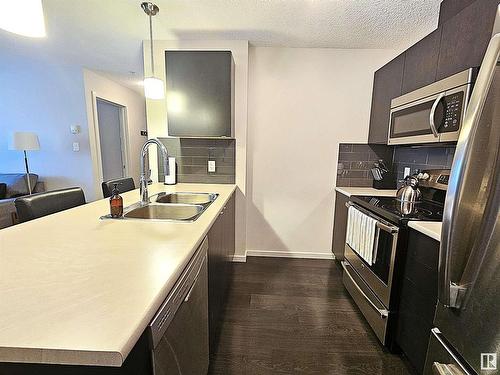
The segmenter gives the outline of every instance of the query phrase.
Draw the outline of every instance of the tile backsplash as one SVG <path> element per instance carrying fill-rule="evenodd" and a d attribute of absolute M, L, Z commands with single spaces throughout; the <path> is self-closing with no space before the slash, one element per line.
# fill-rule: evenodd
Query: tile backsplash
<path fill-rule="evenodd" d="M 392 146 L 360 144 L 340 144 L 337 171 L 337 177 L 336 186 L 343 187 L 371 187 L 373 183 L 373 179 L 370 170 L 373 166 L 374 162 L 380 159 L 384 160 L 388 168 L 394 173 L 394 178 L 398 181 L 404 179 L 404 168 L 409 167 L 412 173 L 417 169 L 447 169 L 451 168 L 455 151 L 455 145 L 423 146 Z"/>
<path fill-rule="evenodd" d="M 398 181 L 404 179 L 404 168 L 409 167 L 412 173 L 417 169 L 451 169 L 456 146 L 422 146 L 416 147 L 406 146 L 394 147 L 393 165 L 394 171 Z"/>
<path fill-rule="evenodd" d="M 184 183 L 223 183 L 231 184 L 235 183 L 235 139 L 228 139 L 222 138 L 218 139 L 196 138 L 172 138 L 160 138 L 160 140 L 167 148 L 170 157 L 176 157 L 177 169 L 177 182 Z M 216 166 L 216 170 L 213 174 L 208 172 L 208 160 L 215 160 Z M 159 171 L 159 181 L 164 181 L 162 162 L 161 158 L 158 159 Z"/>
<path fill-rule="evenodd" d="M 353 144 L 342 144 L 339 145 L 339 152 L 337 174 L 337 186 L 341 186 L 346 187 L 350 186 L 361 187 L 371 187 L 373 179 L 370 170 L 373 166 L 373 163 L 382 158 L 389 169 L 392 169 L 392 162 L 393 152 L 392 147 L 383 145 Z"/>

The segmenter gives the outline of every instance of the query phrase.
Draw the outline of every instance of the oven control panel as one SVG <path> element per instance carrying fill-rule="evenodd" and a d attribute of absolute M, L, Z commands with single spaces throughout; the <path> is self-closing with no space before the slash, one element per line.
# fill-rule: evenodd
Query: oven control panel
<path fill-rule="evenodd" d="M 419 180 L 419 185 L 424 187 L 428 187 L 441 190 L 447 190 L 447 188 L 449 181 L 450 174 L 450 170 L 446 169 L 436 169 L 434 170 L 426 170 L 419 173 L 417 177 Z"/>

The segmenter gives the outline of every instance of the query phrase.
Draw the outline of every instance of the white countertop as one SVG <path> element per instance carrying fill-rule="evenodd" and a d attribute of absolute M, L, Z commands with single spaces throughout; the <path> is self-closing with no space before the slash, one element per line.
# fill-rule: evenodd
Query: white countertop
<path fill-rule="evenodd" d="M 417 221 L 416 221 L 409 221 L 408 226 L 440 242 L 441 237 L 441 233 L 442 223 L 440 222 Z"/>
<path fill-rule="evenodd" d="M 396 196 L 397 190 L 387 189 L 380 190 L 378 189 L 366 187 L 336 187 L 335 190 L 349 197 L 353 195 L 364 196 L 364 195 L 371 196 Z"/>
<path fill-rule="evenodd" d="M 221 194 L 194 223 L 187 223 L 129 220 L 99 220 L 100 216 L 109 213 L 108 199 L 98 201 L 36 220 L 0 230 L 0 362 L 21 362 L 121 366 L 124 361 L 187 264 L 234 190 L 236 185 L 182 184 L 171 186 L 156 184 L 149 187 L 150 195 L 162 191 L 212 192 Z M 125 207 L 139 200 L 139 194 L 137 190 L 122 195 Z"/>

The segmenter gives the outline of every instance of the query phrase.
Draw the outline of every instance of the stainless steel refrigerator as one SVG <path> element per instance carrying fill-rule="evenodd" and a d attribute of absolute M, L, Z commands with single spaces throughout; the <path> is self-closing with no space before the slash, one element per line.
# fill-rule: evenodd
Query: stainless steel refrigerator
<path fill-rule="evenodd" d="M 499 220 L 500 184 L 500 11 L 499 7 L 492 37 L 482 64 L 468 107 L 458 143 L 451 173 L 445 205 L 440 249 L 438 303 L 426 359 L 424 375 L 439 375 L 500 374 L 500 225 Z"/>

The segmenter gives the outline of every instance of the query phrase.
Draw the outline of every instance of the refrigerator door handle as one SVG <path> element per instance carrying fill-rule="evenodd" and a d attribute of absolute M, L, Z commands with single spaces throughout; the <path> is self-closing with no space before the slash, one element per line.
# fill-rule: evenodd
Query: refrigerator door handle
<path fill-rule="evenodd" d="M 438 299 L 445 307 L 460 308 L 464 297 L 467 291 L 467 286 L 462 283 L 464 270 L 454 272 L 454 281 L 451 275 L 452 260 L 451 245 L 454 234 L 453 230 L 457 228 L 458 210 L 463 188 L 462 182 L 468 170 L 471 153 L 480 119 L 496 69 L 500 53 L 500 33 L 496 33 L 491 39 L 478 75 L 465 116 L 452 167 L 450 182 L 448 187 L 444 212 L 441 238 L 439 268 L 439 278 Z M 478 271 L 468 269 L 469 273 L 475 273 Z M 464 263 L 476 263 L 466 259 Z M 471 280 L 471 274 L 464 278 Z M 478 255 L 471 252 L 470 257 Z"/>
<path fill-rule="evenodd" d="M 449 364 L 444 364 L 437 362 L 433 362 L 432 366 L 432 370 L 433 374 L 438 375 L 473 375 L 463 367 L 460 360 L 455 354 L 448 346 L 441 336 L 441 331 L 437 328 L 431 329 L 431 333 L 434 337 L 446 351 L 450 357 L 455 363 Z"/>

